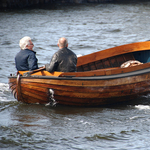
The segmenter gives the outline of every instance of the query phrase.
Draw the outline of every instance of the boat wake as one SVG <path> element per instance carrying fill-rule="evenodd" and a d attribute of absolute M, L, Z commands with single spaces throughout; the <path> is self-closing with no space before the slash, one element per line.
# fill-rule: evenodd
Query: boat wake
<path fill-rule="evenodd" d="M 137 105 L 135 105 L 135 108 L 141 110 L 150 110 L 150 94 L 148 94 L 144 96 L 141 96 L 141 103 Z"/>
<path fill-rule="evenodd" d="M 140 110 L 150 110 L 150 106 L 148 105 L 137 105 L 134 107 Z"/>
<path fill-rule="evenodd" d="M 5 83 L 0 83 L 0 102 L 4 102 L 15 101 L 15 100 L 12 95 L 10 88 L 9 90 L 9 85 Z"/>

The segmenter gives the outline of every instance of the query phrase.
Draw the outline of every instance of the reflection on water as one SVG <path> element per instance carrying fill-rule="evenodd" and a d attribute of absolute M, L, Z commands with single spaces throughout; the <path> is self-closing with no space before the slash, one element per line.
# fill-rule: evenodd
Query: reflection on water
<path fill-rule="evenodd" d="M 149 24 L 150 24 L 149 14 L 150 10 L 150 2 L 141 2 L 139 3 L 135 3 L 123 4 L 119 3 L 79 5 L 77 6 L 64 6 L 53 10 L 47 9 L 48 10 L 41 9 L 23 10 L 0 12 L 0 82 L 0 148 L 3 149 L 50 149 L 54 150 L 59 149 L 86 149 L 90 150 L 103 149 L 107 150 L 114 149 L 147 149 L 149 145 L 149 137 L 150 111 L 149 107 L 150 101 L 149 95 L 135 100 L 135 103 L 118 105 L 98 108 L 55 107 L 53 108 L 42 105 L 28 105 L 17 102 L 13 97 L 7 85 L 9 73 L 16 73 L 14 58 L 19 49 L 19 45 L 18 45 L 20 38 L 27 35 L 33 38 L 34 46 L 35 44 L 34 50 L 36 51 L 39 62 L 39 66 L 42 66 L 50 61 L 52 55 L 58 50 L 57 43 L 58 39 L 63 36 L 67 37 L 69 42 L 69 48 L 73 50 L 77 55 L 81 54 L 84 55 L 93 52 L 116 46 L 130 43 L 149 40 L 150 38 L 148 32 L 150 28 Z"/>

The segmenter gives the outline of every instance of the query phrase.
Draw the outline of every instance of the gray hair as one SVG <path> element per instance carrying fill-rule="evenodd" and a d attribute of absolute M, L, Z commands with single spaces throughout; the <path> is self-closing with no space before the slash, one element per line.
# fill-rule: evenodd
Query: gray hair
<path fill-rule="evenodd" d="M 59 46 L 62 47 L 66 47 L 68 43 L 68 40 L 65 38 L 63 37 L 59 39 L 58 42 Z"/>
<path fill-rule="evenodd" d="M 23 37 L 20 41 L 19 44 L 19 45 L 21 49 L 22 50 L 26 49 L 26 46 L 31 44 L 30 43 L 29 41 L 32 39 L 28 36 Z"/>

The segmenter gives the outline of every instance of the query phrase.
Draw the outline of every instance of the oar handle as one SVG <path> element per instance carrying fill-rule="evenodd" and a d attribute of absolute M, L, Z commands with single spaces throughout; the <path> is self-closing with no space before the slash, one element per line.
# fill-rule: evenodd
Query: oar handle
<path fill-rule="evenodd" d="M 34 73 L 44 70 L 45 70 L 45 66 L 41 67 L 38 69 L 31 71 L 29 71 L 23 74 L 23 76 L 29 76 Z"/>

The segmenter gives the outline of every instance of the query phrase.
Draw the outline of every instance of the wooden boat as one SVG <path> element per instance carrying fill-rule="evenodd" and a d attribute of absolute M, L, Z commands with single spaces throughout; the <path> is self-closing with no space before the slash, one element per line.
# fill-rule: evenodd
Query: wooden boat
<path fill-rule="evenodd" d="M 150 40 L 145 42 L 141 42 L 124 45 L 115 47 L 83 56 L 78 58 L 77 68 L 77 72 L 58 72 L 50 73 L 46 71 L 41 69 L 33 71 L 19 72 L 18 75 L 11 75 L 9 78 L 9 84 L 13 94 L 15 98 L 19 101 L 27 103 L 34 103 L 45 104 L 49 103 L 53 105 L 57 103 L 57 105 L 83 106 L 98 106 L 120 102 L 126 101 L 130 101 L 136 98 L 141 95 L 144 95 L 150 93 Z M 141 62 L 141 64 L 134 66 L 122 68 L 119 66 L 130 60 L 135 60 Z"/>

